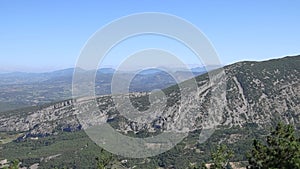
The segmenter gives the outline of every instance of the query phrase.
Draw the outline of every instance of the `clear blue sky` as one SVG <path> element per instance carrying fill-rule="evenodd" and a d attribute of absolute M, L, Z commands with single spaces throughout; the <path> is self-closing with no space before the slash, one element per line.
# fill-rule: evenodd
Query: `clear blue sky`
<path fill-rule="evenodd" d="M 106 24 L 120 17 L 135 13 L 144 12 L 158 12 L 169 13 L 183 18 L 197 26 L 209 39 L 217 50 L 222 64 L 229 64 L 237 61 L 246 60 L 262 60 L 280 57 L 287 55 L 294 55 L 300 53 L 300 9 L 300 1 L 295 0 L 287 1 L 282 0 L 274 1 L 269 0 L 263 1 L 220 0 L 214 1 L 190 1 L 168 0 L 161 1 L 155 0 L 142 0 L 136 1 L 130 0 L 124 1 L 120 0 L 98 1 L 70 1 L 50 0 L 46 1 L 32 0 L 20 1 L 10 0 L 0 0 L 0 71 L 45 71 L 71 67 L 74 67 L 77 58 L 81 49 L 90 36 L 97 30 Z"/>

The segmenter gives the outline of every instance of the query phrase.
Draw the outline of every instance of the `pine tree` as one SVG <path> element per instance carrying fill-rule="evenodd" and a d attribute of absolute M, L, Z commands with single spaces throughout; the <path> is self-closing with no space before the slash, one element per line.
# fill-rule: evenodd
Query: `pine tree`
<path fill-rule="evenodd" d="M 296 169 L 300 168 L 300 138 L 296 138 L 295 134 L 295 130 L 293 126 L 289 125 L 285 125 L 280 122 L 277 126 L 266 139 L 266 145 L 257 140 L 254 140 L 252 149 L 248 156 L 249 165 L 248 168 L 251 169 Z"/>
<path fill-rule="evenodd" d="M 214 152 L 212 152 L 212 157 L 213 163 L 210 168 L 211 169 L 228 169 L 226 168 L 230 167 L 229 161 L 233 156 L 233 151 L 228 149 L 226 145 L 220 145 L 216 148 L 218 149 Z"/>
<path fill-rule="evenodd" d="M 228 149 L 226 145 L 220 145 L 218 146 L 217 146 L 216 150 L 211 152 L 212 163 L 210 167 L 208 168 L 213 169 L 230 169 L 231 167 L 229 163 L 230 159 L 234 156 L 234 154 L 232 150 Z M 191 166 L 189 166 L 189 169 L 207 169 L 205 163 L 201 163 L 203 164 L 200 166 L 195 165 Z"/>
<path fill-rule="evenodd" d="M 110 164 L 111 166 L 112 159 L 113 161 L 112 155 L 107 153 L 102 149 L 101 152 L 100 157 L 96 157 L 97 164 L 95 165 L 97 165 L 97 169 L 107 169 Z"/>

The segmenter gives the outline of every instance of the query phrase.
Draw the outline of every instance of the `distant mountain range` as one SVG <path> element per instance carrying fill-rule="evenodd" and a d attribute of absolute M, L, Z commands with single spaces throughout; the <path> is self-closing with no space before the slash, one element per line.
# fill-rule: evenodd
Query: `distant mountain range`
<path fill-rule="evenodd" d="M 79 68 L 70 68 L 66 69 L 63 69 L 50 72 L 39 73 L 17 72 L 0 72 L 0 79 L 1 77 L 0 85 L 13 84 L 32 83 L 37 82 L 41 82 L 46 80 L 50 80 L 53 78 L 71 76 L 73 75 L 75 69 L 80 72 L 91 72 L 91 70 L 86 70 Z M 137 74 L 142 75 L 155 74 L 163 72 L 165 72 L 158 68 L 150 68 L 152 69 L 141 70 L 127 71 L 123 70 L 117 72 L 125 73 L 123 74 L 128 74 L 137 72 L 141 72 Z M 221 66 L 209 66 L 208 68 L 204 67 L 198 67 L 192 68 L 188 71 L 198 75 L 204 73 L 208 70 L 215 69 Z M 96 72 L 100 74 L 112 74 L 116 72 L 116 70 L 112 68 L 101 68 L 96 71 Z M 166 70 L 173 73 L 180 72 L 187 72 L 187 70 L 185 69 L 175 68 L 171 68 Z"/>
<path fill-rule="evenodd" d="M 57 71 L 41 73 L 31 73 L 17 72 L 0 74 L 0 112 L 28 106 L 41 105 L 47 103 L 67 99 L 72 97 L 72 81 L 75 68 L 68 68 L 70 69 L 57 70 Z M 130 92 L 146 92 L 155 89 L 162 89 L 177 83 L 169 74 L 159 69 L 152 69 L 131 71 L 117 71 L 121 73 L 123 78 L 136 74 L 130 86 Z M 116 71 L 115 69 L 109 68 L 101 68 L 96 71 L 96 84 L 95 89 L 97 95 L 110 94 L 111 88 L 111 80 Z M 180 82 L 195 76 L 205 73 L 207 69 L 198 67 L 191 69 L 191 72 L 176 68 L 167 70 L 180 80 Z M 85 76 L 91 75 L 92 71 L 84 70 L 76 67 L 77 72 Z"/>

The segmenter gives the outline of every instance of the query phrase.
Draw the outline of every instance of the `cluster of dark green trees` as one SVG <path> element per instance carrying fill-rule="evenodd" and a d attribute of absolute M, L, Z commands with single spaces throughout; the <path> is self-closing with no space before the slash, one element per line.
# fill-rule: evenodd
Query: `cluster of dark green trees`
<path fill-rule="evenodd" d="M 254 140 L 251 150 L 247 153 L 248 163 L 247 169 L 300 169 L 300 138 L 295 137 L 295 128 L 291 125 L 284 125 L 283 123 L 279 123 L 275 129 L 266 137 L 265 142 Z M 233 152 L 224 145 L 216 147 L 218 148 L 211 154 L 212 161 L 210 169 L 231 169 L 229 162 L 234 155 Z M 194 165 L 189 167 L 189 169 L 207 169 L 204 163 L 200 166 Z"/>
<path fill-rule="evenodd" d="M 247 169 L 300 169 L 300 138 L 296 136 L 295 130 L 292 125 L 286 125 L 280 122 L 263 141 L 254 140 L 251 150 L 246 154 L 248 161 Z M 211 152 L 211 156 L 210 169 L 231 169 L 230 162 L 234 156 L 233 150 L 228 149 L 226 145 L 218 145 L 216 149 Z M 112 155 L 102 150 L 99 157 L 96 158 L 96 169 L 110 169 L 115 161 Z M 202 164 L 195 164 L 191 165 L 186 169 L 207 169 L 204 163 Z M 10 166 L 4 168 L 6 169 L 17 169 L 20 161 L 16 161 L 12 162 Z"/>
<path fill-rule="evenodd" d="M 291 125 L 286 125 L 280 122 L 275 129 L 271 131 L 270 135 L 266 136 L 265 142 L 254 140 L 251 150 L 246 154 L 248 159 L 248 169 L 300 169 L 300 138 L 297 138 L 295 134 L 295 128 Z M 230 160 L 235 156 L 232 150 L 228 149 L 226 145 L 219 145 L 216 150 L 212 151 L 211 156 L 212 161 L 211 161 L 209 169 L 231 169 Z M 108 169 L 111 161 L 111 156 L 102 156 L 102 158 L 97 158 L 97 165 L 98 169 Z M 203 162 L 200 166 L 196 164 L 190 165 L 187 169 L 208 169 Z"/>
<path fill-rule="evenodd" d="M 248 155 L 249 167 L 251 169 L 300 169 L 300 138 L 295 137 L 295 131 L 294 127 L 290 125 L 286 125 L 279 123 L 275 130 L 273 130 L 269 136 L 267 136 L 265 145 L 259 141 L 254 140 L 252 148 Z"/>

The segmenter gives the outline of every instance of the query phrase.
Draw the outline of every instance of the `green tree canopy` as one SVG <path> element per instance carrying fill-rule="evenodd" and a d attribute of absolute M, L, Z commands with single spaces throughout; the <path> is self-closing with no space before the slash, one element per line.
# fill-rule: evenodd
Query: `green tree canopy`
<path fill-rule="evenodd" d="M 300 169 L 300 139 L 295 137 L 295 130 L 293 126 L 289 125 L 284 125 L 283 123 L 279 123 L 277 126 L 266 139 L 266 143 L 264 144 L 258 140 L 254 140 L 252 149 L 248 156 L 249 165 L 248 168 L 251 169 Z"/>
<path fill-rule="evenodd" d="M 110 167 L 112 160 L 113 162 L 113 158 L 111 154 L 107 152 L 102 149 L 100 153 L 100 157 L 96 157 L 97 164 L 95 165 L 97 165 L 97 169 L 105 169 L 109 168 L 109 165 Z"/>
<path fill-rule="evenodd" d="M 229 162 L 232 157 L 233 159 L 234 154 L 232 150 L 228 149 L 226 145 L 218 145 L 215 151 L 214 149 L 211 153 L 212 162 L 209 168 L 210 169 L 227 169 L 231 168 Z M 207 169 L 205 163 L 201 163 L 203 164 L 200 166 L 196 165 L 198 164 L 191 165 L 187 168 L 190 169 Z"/>

